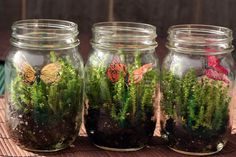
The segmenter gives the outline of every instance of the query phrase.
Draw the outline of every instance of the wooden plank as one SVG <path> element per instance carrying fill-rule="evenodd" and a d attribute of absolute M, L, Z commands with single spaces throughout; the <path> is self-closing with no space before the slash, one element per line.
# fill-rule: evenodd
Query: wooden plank
<path fill-rule="evenodd" d="M 61 19 L 73 21 L 79 24 L 79 31 L 82 32 L 90 33 L 93 23 L 103 21 L 107 21 L 108 19 L 108 11 L 109 13 L 108 4 L 108 0 L 75 0 L 67 0 L 69 1 L 61 0 L 33 0 L 35 1 L 28 0 L 26 3 L 26 17 L 29 18 L 48 18 Z"/>
<path fill-rule="evenodd" d="M 4 123 L 5 121 L 5 110 L 1 109 L 0 112 L 0 123 Z"/>
<path fill-rule="evenodd" d="M 114 20 L 121 21 L 127 21 L 142 22 L 151 24 L 156 26 L 159 37 L 161 37 L 165 38 L 167 35 L 167 31 L 168 27 L 175 24 L 186 23 L 192 23 L 195 21 L 194 17 L 196 13 L 195 11 L 197 10 L 194 0 L 191 1 L 187 0 L 150 0 L 146 1 L 142 0 L 128 0 L 124 1 L 114 1 Z"/>
<path fill-rule="evenodd" d="M 9 38 L 10 38 L 11 26 L 13 23 L 13 22 L 21 19 L 21 0 L 1 0 L 0 3 L 0 35 L 1 33 L 0 38 L 0 61 L 4 61 L 5 60 L 8 53 L 8 51 L 7 51 L 10 45 Z"/>
<path fill-rule="evenodd" d="M 1 0 L 0 3 L 0 16 L 1 14 L 0 19 L 0 29 L 5 29 L 10 30 L 11 28 L 12 23 L 17 20 L 21 19 L 21 0 Z"/>
<path fill-rule="evenodd" d="M 0 123 L 0 129 L 1 127 L 0 131 L 1 130 L 0 134 L 1 132 L 1 137 L 5 139 L 5 138 L 9 138 L 8 131 L 7 133 L 6 124 L 4 123 Z"/>
<path fill-rule="evenodd" d="M 3 156 L 13 156 L 17 157 L 36 156 L 43 156 L 66 157 L 101 157 L 120 157 L 124 156 L 133 157 L 166 157 L 173 156 L 180 157 L 184 156 L 168 149 L 163 142 L 157 137 L 153 137 L 153 139 L 147 147 L 139 151 L 135 152 L 117 152 L 105 151 L 97 148 L 91 143 L 90 142 L 87 137 L 83 136 L 84 137 L 78 137 L 78 138 L 74 143 L 74 147 L 59 152 L 53 153 L 32 153 L 21 149 L 8 137 L 6 128 L 5 127 L 5 123 L 0 123 L 0 135 L 4 135 L 0 137 L 0 155 Z M 231 136 L 227 145 L 221 152 L 216 155 L 218 156 L 231 157 L 236 156 L 236 135 L 232 135 L 234 136 Z M 5 102 L 1 99 L 0 100 L 0 104 L 1 103 Z M 5 113 L 4 112 L 0 112 L 0 115 Z"/>
<path fill-rule="evenodd" d="M 16 147 L 13 146 L 15 145 L 11 145 L 9 141 L 11 139 L 3 139 L 4 143 L 4 144 L 7 148 L 8 152 L 7 154 L 11 156 L 17 156 L 18 155 L 16 151 L 15 152 Z"/>
<path fill-rule="evenodd" d="M 4 139 L 0 139 L 0 149 L 3 153 L 3 156 L 12 156 L 7 147 L 4 141 Z"/>
<path fill-rule="evenodd" d="M 146 1 L 142 0 L 130 0 L 120 1 L 116 0 L 118 1 L 114 1 L 114 21 L 125 21 L 142 22 L 151 24 L 157 27 L 157 32 L 158 36 L 164 39 L 167 37 L 167 31 L 170 26 L 178 24 L 188 24 L 192 23 L 218 25 L 231 28 L 235 32 L 236 32 L 236 20 L 235 16 L 236 12 L 235 5 L 236 7 L 236 0 L 174 0 L 150 0 Z M 232 44 L 236 45 L 236 40 L 234 40 Z M 236 34 L 234 32 L 233 37 L 236 38 Z"/>
<path fill-rule="evenodd" d="M 26 151 L 22 150 L 20 150 L 20 154 L 18 154 L 16 147 L 13 143 L 11 143 L 13 148 L 10 148 L 9 143 L 9 141 L 5 140 L 6 142 L 2 143 L 4 140 L 0 139 L 0 152 L 3 152 L 4 155 L 13 156 L 47 156 L 60 157 L 58 156 L 67 157 L 74 157 L 72 156 L 81 157 L 79 156 L 88 157 L 97 157 L 95 156 L 104 157 L 120 157 L 124 156 L 131 157 L 160 157 L 173 156 L 180 157 L 185 155 L 179 154 L 169 150 L 165 145 L 161 144 L 155 144 L 148 147 L 139 151 L 133 152 L 114 152 L 101 150 L 94 147 L 90 144 L 87 145 L 92 148 L 86 150 L 77 148 L 76 151 L 72 151 L 71 153 L 70 149 L 67 149 L 67 150 L 55 153 L 30 153 Z M 229 142 L 229 144 L 225 147 L 223 151 L 218 154 L 217 156 L 228 156 L 232 157 L 236 155 L 235 148 L 236 147 L 235 143 Z M 82 138 L 80 139 L 81 143 L 78 143 L 78 146 L 82 146 L 81 145 L 89 142 L 87 138 Z M 233 141 L 236 141 L 236 136 L 232 137 Z M 10 150 L 11 152 L 8 151 Z"/>

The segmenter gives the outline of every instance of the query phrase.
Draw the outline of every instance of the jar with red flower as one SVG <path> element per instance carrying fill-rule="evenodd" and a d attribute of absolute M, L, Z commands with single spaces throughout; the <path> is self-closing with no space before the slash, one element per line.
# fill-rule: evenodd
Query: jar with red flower
<path fill-rule="evenodd" d="M 220 151 L 225 145 L 231 130 L 231 125 L 229 117 L 229 111 L 235 77 L 235 65 L 231 53 L 233 49 L 232 42 L 232 32 L 230 29 L 222 27 L 206 25 L 193 25 L 178 25 L 170 27 L 168 33 L 169 33 L 167 47 L 169 49 L 169 53 L 164 60 L 162 67 L 161 92 L 162 93 L 161 106 L 162 113 L 161 116 L 161 120 L 162 136 L 167 138 L 169 147 L 173 150 L 181 153 L 193 155 L 209 155 Z"/>
<path fill-rule="evenodd" d="M 155 56 L 155 49 L 158 43 L 155 41 L 156 35 L 156 28 L 151 25 L 141 23 L 121 22 L 104 22 L 102 23 L 98 23 L 93 26 L 93 38 L 91 42 L 93 48 L 92 53 L 85 67 L 85 89 L 86 93 L 85 120 L 85 124 L 88 135 L 92 142 L 97 146 L 104 149 L 118 151 L 132 151 L 140 149 L 144 147 L 152 136 L 155 128 L 156 119 L 154 113 L 156 106 L 155 99 L 157 98 L 159 86 L 159 64 L 157 59 Z"/>

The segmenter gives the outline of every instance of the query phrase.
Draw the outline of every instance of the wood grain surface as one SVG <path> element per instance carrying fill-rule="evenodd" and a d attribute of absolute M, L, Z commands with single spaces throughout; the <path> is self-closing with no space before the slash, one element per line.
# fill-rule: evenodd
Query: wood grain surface
<path fill-rule="evenodd" d="M 81 128 L 80 135 L 74 143 L 73 147 L 64 150 L 56 153 L 34 153 L 23 150 L 20 148 L 12 141 L 7 132 L 5 124 L 5 111 L 4 113 L 5 105 L 4 98 L 0 96 L 0 156 L 9 157 L 27 157 L 40 156 L 45 157 L 43 156 L 58 157 L 120 157 L 124 156 L 131 157 L 168 157 L 172 156 L 179 157 L 186 156 L 181 154 L 176 153 L 170 150 L 160 138 L 155 135 L 152 140 L 147 147 L 139 151 L 133 152 L 118 152 L 106 151 L 99 149 L 92 145 L 86 135 L 84 127 Z M 229 140 L 225 148 L 219 153 L 214 156 L 220 157 L 236 157 L 236 135 L 232 135 Z M 236 121 L 233 122 L 236 123 Z"/>

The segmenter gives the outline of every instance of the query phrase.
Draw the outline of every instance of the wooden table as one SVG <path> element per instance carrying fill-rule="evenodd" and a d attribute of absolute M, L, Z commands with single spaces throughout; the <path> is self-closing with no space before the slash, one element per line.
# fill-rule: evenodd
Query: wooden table
<path fill-rule="evenodd" d="M 173 156 L 177 157 L 186 156 L 181 154 L 176 153 L 167 148 L 163 141 L 156 136 L 152 140 L 147 147 L 139 151 L 133 152 L 119 152 L 105 151 L 97 148 L 91 144 L 85 134 L 84 130 L 79 134 L 83 136 L 81 136 L 75 141 L 74 146 L 65 150 L 55 153 L 49 153 L 45 154 L 37 153 L 32 153 L 21 149 L 16 145 L 14 143 L 8 135 L 5 126 L 5 122 L 4 101 L 3 97 L 0 97 L 0 156 L 15 157 L 41 156 L 60 157 L 120 157 L 124 156 L 131 157 L 173 157 Z M 213 156 L 232 157 L 236 156 L 236 135 L 232 135 L 226 147 L 219 153 Z"/>

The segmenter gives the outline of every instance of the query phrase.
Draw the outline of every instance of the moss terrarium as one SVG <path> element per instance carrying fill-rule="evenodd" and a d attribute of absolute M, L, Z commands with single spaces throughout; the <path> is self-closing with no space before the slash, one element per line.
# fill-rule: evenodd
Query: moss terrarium
<path fill-rule="evenodd" d="M 49 84 L 38 78 L 32 83 L 26 83 L 25 78 L 20 74 L 17 75 L 12 82 L 10 86 L 10 93 L 7 116 L 10 134 L 15 141 L 22 147 L 26 149 L 47 150 L 57 150 L 68 146 L 75 138 L 79 130 L 81 121 L 81 116 L 83 115 L 77 113 L 81 111 L 82 105 L 82 79 L 78 75 L 78 71 L 74 69 L 69 58 L 65 59 L 57 58 L 54 53 L 51 53 L 51 64 L 55 63 L 60 65 L 59 80 Z"/>
<path fill-rule="evenodd" d="M 229 86 L 221 81 L 217 80 L 213 80 L 205 76 L 200 78 L 196 77 L 195 71 L 192 69 L 187 72 L 183 78 L 179 78 L 174 76 L 171 72 L 163 72 L 163 83 L 162 81 L 163 89 L 163 96 L 162 103 L 164 110 L 164 112 L 167 116 L 166 122 L 164 130 L 168 133 L 168 137 L 169 145 L 175 149 L 186 151 L 194 152 L 211 151 L 217 151 L 220 149 L 222 149 L 226 142 L 226 137 L 230 132 L 230 128 L 228 128 L 229 119 L 228 112 L 228 108 L 231 97 L 228 96 L 229 90 Z"/>
<path fill-rule="evenodd" d="M 109 47 L 105 49 L 100 48 L 100 46 L 105 48 L 105 43 L 99 43 L 95 40 L 93 53 L 90 57 L 85 69 L 85 84 L 86 102 L 85 123 L 87 132 L 89 137 L 94 144 L 100 148 L 116 151 L 132 151 L 140 149 L 147 145 L 148 140 L 152 137 L 155 127 L 156 119 L 154 115 L 155 109 L 155 99 L 157 95 L 159 75 L 158 63 L 153 52 L 154 52 L 154 48 L 146 46 L 148 50 L 142 50 L 141 47 L 125 45 L 120 44 L 115 47 Z M 137 26 L 135 23 L 102 23 L 94 26 L 98 33 L 103 30 L 108 25 L 112 27 L 107 27 L 110 31 L 116 30 L 117 36 L 114 36 L 114 40 L 119 38 L 125 41 L 129 39 L 119 34 L 119 29 L 125 28 L 128 34 L 129 33 L 136 30 L 132 27 Z M 103 35 L 104 41 L 108 36 Z M 112 28 L 114 24 L 114 30 Z"/>
<path fill-rule="evenodd" d="M 113 66 L 116 67 L 120 65 L 116 64 L 111 64 L 108 68 L 103 66 L 97 67 L 88 67 L 86 70 L 86 91 L 89 107 L 87 111 L 86 120 L 86 127 L 89 135 L 95 145 L 120 149 L 141 148 L 145 146 L 152 135 L 155 128 L 155 119 L 153 119 L 154 113 L 154 100 L 157 93 L 157 84 L 158 82 L 157 69 L 153 68 L 149 70 L 142 76 L 142 80 L 139 81 L 134 79 L 136 76 L 134 72 L 136 68 L 141 69 L 142 68 L 139 55 L 136 59 L 136 64 L 126 66 L 128 65 L 121 64 L 126 67 L 127 71 L 123 70 L 114 72 L 114 76 L 118 76 L 115 81 L 108 78 L 109 68 Z"/>
<path fill-rule="evenodd" d="M 83 65 L 76 48 L 78 43 L 69 43 L 63 44 L 63 40 L 58 41 L 57 34 L 53 34 L 42 32 L 45 31 L 60 30 L 64 35 L 68 35 L 63 31 L 66 31 L 66 24 L 70 25 L 69 34 L 75 29 L 75 34 L 77 31 L 77 25 L 66 21 L 48 20 L 28 20 L 15 23 L 14 27 L 16 30 L 20 29 L 23 34 L 15 41 L 12 37 L 12 43 L 14 46 L 9 53 L 5 67 L 6 79 L 6 90 L 5 94 L 6 98 L 6 121 L 8 128 L 9 134 L 14 141 L 22 148 L 32 151 L 41 152 L 48 152 L 57 151 L 69 147 L 78 135 L 82 118 L 83 84 Z M 23 42 L 31 42 L 26 39 L 34 39 L 35 44 L 17 43 L 16 41 L 21 41 L 21 37 L 26 38 Z M 50 43 L 46 43 L 45 38 L 50 38 Z M 46 28 L 52 24 L 53 26 L 48 29 Z M 38 38 L 41 34 L 43 34 L 42 38 Z M 42 41 L 42 45 L 36 45 Z M 57 50 L 50 50 L 52 48 Z"/>
<path fill-rule="evenodd" d="M 235 66 L 232 57 L 230 53 L 222 48 L 216 46 L 220 46 L 218 42 L 214 43 L 215 34 L 204 34 L 204 29 L 216 29 L 219 27 L 196 25 L 191 25 L 189 26 L 181 25 L 179 26 L 174 26 L 170 28 L 170 39 L 174 40 L 174 43 L 183 38 L 183 43 L 182 47 L 175 47 L 169 42 L 167 45 L 170 52 L 164 61 L 162 68 L 161 90 L 162 94 L 161 104 L 162 112 L 161 124 L 162 130 L 162 134 L 168 141 L 168 146 L 173 150 L 182 153 L 192 155 L 209 155 L 218 152 L 224 148 L 231 130 L 229 118 L 229 106 L 232 95 L 232 90 L 234 83 L 235 74 L 233 70 Z M 211 45 L 209 47 L 209 39 L 204 39 L 205 35 L 209 38 L 212 37 Z M 193 44 L 191 48 L 185 49 L 183 47 L 189 45 Z M 175 41 L 174 39 L 176 31 L 179 36 Z M 188 34 L 184 31 L 192 31 L 193 35 Z M 220 28 L 219 32 L 224 31 L 224 28 Z M 188 40 L 185 40 L 184 36 L 188 36 Z M 196 42 L 202 42 L 198 46 Z"/>

